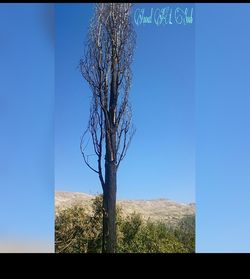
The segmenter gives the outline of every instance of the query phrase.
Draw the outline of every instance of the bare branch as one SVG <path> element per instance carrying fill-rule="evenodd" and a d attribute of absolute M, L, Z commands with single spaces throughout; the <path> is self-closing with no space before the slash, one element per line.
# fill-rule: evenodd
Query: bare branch
<path fill-rule="evenodd" d="M 88 159 L 88 155 L 84 154 L 86 153 L 84 152 L 87 146 L 87 144 L 84 148 L 83 145 L 83 141 L 85 134 L 87 130 L 86 130 L 84 134 L 81 138 L 80 144 L 80 148 L 85 164 L 93 171 L 99 174 L 99 172 L 89 164 Z M 87 155 L 87 159 L 86 157 Z"/>
<path fill-rule="evenodd" d="M 123 145 L 121 153 L 118 152 L 119 156 L 120 155 L 117 162 L 117 169 L 118 169 L 121 162 L 125 157 L 127 153 L 127 151 L 129 147 L 133 137 L 136 131 L 136 130 L 137 129 L 133 128 L 129 136 L 130 137 L 127 137 L 127 133 L 125 132 L 124 131 Z"/>
<path fill-rule="evenodd" d="M 105 159 L 116 163 L 117 168 L 126 155 L 129 146 L 135 131 L 132 127 L 132 111 L 129 105 L 129 95 L 132 78 L 132 74 L 131 67 L 136 39 L 130 14 L 131 8 L 131 3 L 98 3 L 95 7 L 95 14 L 91 21 L 84 55 L 80 61 L 79 66 L 82 76 L 88 83 L 92 93 L 92 99 L 88 131 L 91 137 L 93 149 L 97 157 L 97 169 L 93 168 L 88 162 L 88 158 L 83 149 L 81 149 L 85 163 L 94 171 L 98 173 L 102 185 L 106 184 L 102 172 L 102 163 Z"/>

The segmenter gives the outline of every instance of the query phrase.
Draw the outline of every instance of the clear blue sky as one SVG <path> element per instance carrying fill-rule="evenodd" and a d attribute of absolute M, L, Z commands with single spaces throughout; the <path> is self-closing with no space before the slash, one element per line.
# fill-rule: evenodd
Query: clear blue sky
<path fill-rule="evenodd" d="M 47 245 L 47 251 L 53 251 L 54 233 L 54 156 L 53 152 L 54 144 L 53 138 L 54 134 L 53 128 L 54 96 L 54 55 L 53 32 L 53 9 L 52 5 L 36 4 L 0 4 L 0 11 L 0 109 L 1 113 L 0 122 L 1 129 L 0 148 L 0 240 L 8 238 L 17 241 L 40 241 Z"/>
<path fill-rule="evenodd" d="M 200 252 L 250 252 L 250 113 L 250 77 L 249 73 L 250 57 L 250 4 L 202 4 L 196 6 L 196 107 L 196 192 L 197 212 L 196 249 Z"/>
<path fill-rule="evenodd" d="M 137 131 L 125 159 L 121 165 L 118 176 L 118 198 L 142 199 L 163 198 L 168 198 L 183 202 L 195 202 L 195 165 L 194 104 L 195 68 L 194 59 L 195 31 L 194 24 L 184 26 L 175 24 L 164 26 L 150 25 L 136 26 L 137 44 L 133 67 L 133 83 L 131 93 L 134 121 Z M 55 115 L 56 119 L 55 160 L 55 190 L 74 191 L 93 193 L 101 192 L 100 184 L 97 176 L 85 166 L 79 150 L 80 137 L 88 122 L 89 102 L 91 93 L 87 84 L 82 78 L 80 73 L 76 68 L 84 50 L 84 41 L 86 37 L 88 24 L 93 12 L 93 4 L 61 4 L 56 6 L 56 110 Z M 166 4 L 136 4 L 134 8 L 143 8 L 150 13 L 150 8 L 166 7 Z M 173 8 L 186 6 L 173 4 Z"/>

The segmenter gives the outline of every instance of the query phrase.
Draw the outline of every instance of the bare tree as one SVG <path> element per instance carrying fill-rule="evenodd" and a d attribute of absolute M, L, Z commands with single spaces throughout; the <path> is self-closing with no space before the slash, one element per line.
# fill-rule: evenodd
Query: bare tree
<path fill-rule="evenodd" d="M 135 34 L 130 16 L 131 10 L 131 4 L 125 3 L 100 3 L 95 5 L 95 12 L 90 24 L 84 57 L 80 61 L 80 69 L 83 77 L 89 84 L 92 94 L 92 102 L 90 108 L 90 117 L 88 127 L 82 137 L 80 145 L 83 158 L 87 166 L 93 171 L 98 174 L 103 190 L 103 244 L 102 251 L 110 253 L 115 252 L 116 242 L 116 202 L 117 180 L 117 170 L 125 156 L 135 131 L 131 121 L 132 117 L 131 107 L 129 103 L 129 94 L 132 76 L 131 67 L 135 44 Z M 93 166 L 93 160 L 88 159 L 94 154 L 87 154 L 86 149 L 90 139 L 92 142 L 93 152 L 96 157 L 96 166 Z M 90 136 L 86 143 L 86 138 L 89 133 Z"/>

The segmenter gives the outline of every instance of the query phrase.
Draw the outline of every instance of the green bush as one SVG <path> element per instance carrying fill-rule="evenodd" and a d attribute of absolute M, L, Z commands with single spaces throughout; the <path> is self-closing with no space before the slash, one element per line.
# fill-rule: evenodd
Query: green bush
<path fill-rule="evenodd" d="M 193 215 L 189 215 L 182 218 L 179 223 L 176 230 L 175 229 L 175 234 L 178 240 L 184 245 L 187 250 L 187 252 L 191 253 L 195 251 L 195 218 Z"/>
<path fill-rule="evenodd" d="M 176 227 L 167 227 L 163 222 L 154 222 L 150 220 L 144 221 L 141 215 L 134 213 L 128 216 L 124 217 L 120 208 L 118 206 L 117 211 L 117 253 L 193 253 L 195 249 L 195 227 L 194 216 L 188 216 L 182 219 Z M 98 195 L 93 202 L 91 213 L 87 213 L 81 205 L 77 204 L 67 209 L 61 211 L 56 215 L 55 230 L 55 248 L 57 253 L 101 253 L 102 241 L 102 197 Z"/>

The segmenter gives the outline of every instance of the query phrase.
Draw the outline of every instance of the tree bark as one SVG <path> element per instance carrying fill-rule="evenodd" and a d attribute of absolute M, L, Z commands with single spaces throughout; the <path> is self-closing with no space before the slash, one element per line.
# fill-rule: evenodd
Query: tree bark
<path fill-rule="evenodd" d="M 103 193 L 103 248 L 102 246 L 103 253 L 115 253 L 116 247 L 116 187 L 117 189 L 116 180 L 117 175 L 116 170 L 116 166 L 114 162 L 109 162 L 111 161 L 106 160 L 105 175 L 105 187 Z"/>
<path fill-rule="evenodd" d="M 116 247 L 116 201 L 117 179 L 117 171 L 116 162 L 117 158 L 116 149 L 116 118 L 117 96 L 117 63 L 112 50 L 112 74 L 110 94 L 109 109 L 109 129 L 106 128 L 106 146 L 105 169 L 105 185 L 103 193 L 103 245 L 102 249 L 104 253 L 115 253 Z"/>

